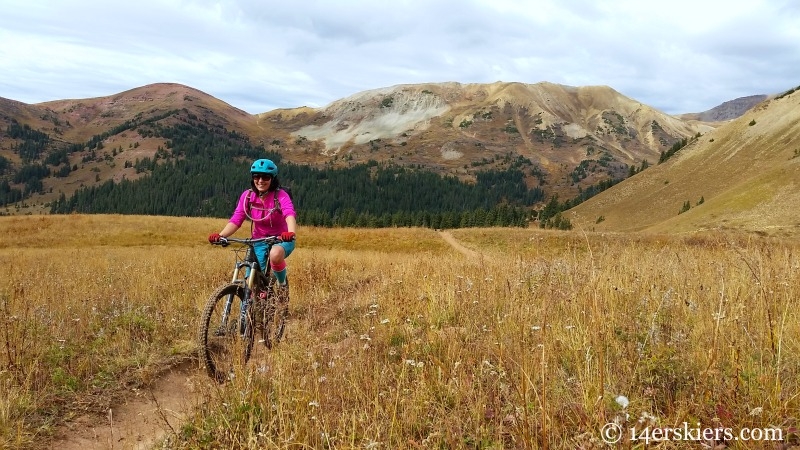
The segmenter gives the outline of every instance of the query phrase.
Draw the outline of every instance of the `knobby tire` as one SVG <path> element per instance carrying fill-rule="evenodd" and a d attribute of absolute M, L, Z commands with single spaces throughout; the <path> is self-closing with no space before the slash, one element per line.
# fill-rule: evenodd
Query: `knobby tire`
<path fill-rule="evenodd" d="M 244 364 L 249 360 L 252 350 L 254 338 L 254 327 L 252 321 L 252 305 L 247 315 L 244 333 L 239 328 L 240 322 L 241 306 L 244 294 L 244 287 L 234 284 L 229 284 L 221 287 L 209 297 L 202 314 L 199 339 L 201 358 L 205 364 L 209 376 L 220 382 L 225 381 L 231 377 L 237 364 Z M 227 322 L 223 328 L 222 323 L 223 311 L 228 298 L 232 300 Z"/>

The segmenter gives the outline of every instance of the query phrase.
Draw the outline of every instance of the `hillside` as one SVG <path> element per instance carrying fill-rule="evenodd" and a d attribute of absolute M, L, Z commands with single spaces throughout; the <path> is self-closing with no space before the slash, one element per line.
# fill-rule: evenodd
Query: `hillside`
<path fill-rule="evenodd" d="M 770 96 L 761 94 L 738 98 L 733 100 L 727 101 L 709 110 L 699 113 L 682 114 L 678 117 L 685 120 L 696 120 L 706 122 L 721 122 L 731 120 L 739 117 Z"/>
<path fill-rule="evenodd" d="M 621 231 L 684 232 L 707 229 L 735 229 L 777 235 L 800 235 L 800 220 L 797 215 L 800 205 L 800 93 L 793 90 L 785 95 L 766 101 L 737 119 L 705 134 L 664 163 L 650 168 L 622 182 L 573 209 L 569 217 L 587 229 L 602 231 Z"/>
<path fill-rule="evenodd" d="M 1 177 L 10 182 L 4 189 L 23 193 L 25 198 L 13 200 L 6 208 L 7 213 L 42 212 L 62 194 L 70 196 L 83 187 L 98 186 L 107 181 L 137 180 L 149 173 L 133 167 L 137 160 L 154 158 L 170 144 L 157 130 L 186 124 L 219 134 L 233 133 L 234 137 L 284 156 L 285 160 L 313 167 L 346 167 L 374 162 L 421 170 L 474 182 L 481 171 L 522 170 L 528 189 L 542 189 L 546 196 L 573 197 L 583 189 L 606 180 L 624 178 L 630 166 L 657 161 L 661 152 L 680 140 L 712 129 L 708 124 L 689 122 L 664 114 L 604 86 L 572 87 L 546 83 L 531 84 L 515 83 L 472 84 L 442 83 L 396 86 L 358 93 L 319 109 L 303 108 L 275 110 L 252 116 L 193 88 L 175 84 L 155 84 L 100 98 L 56 101 L 31 105 L 0 98 L 0 155 L 5 163 Z M 8 131 L 13 126 L 18 131 L 13 138 Z M 18 173 L 31 164 L 28 171 L 21 178 Z M 18 149 L 29 148 L 25 158 Z"/>
<path fill-rule="evenodd" d="M 98 185 L 106 181 L 136 180 L 142 176 L 131 164 L 137 160 L 154 157 L 159 149 L 165 147 L 166 139 L 137 132 L 141 124 L 150 122 L 165 126 L 171 126 L 191 120 L 204 124 L 212 129 L 237 132 L 245 136 L 256 134 L 258 130 L 255 117 L 196 89 L 177 84 L 164 84 L 144 86 L 111 96 L 86 99 L 52 101 L 33 105 L 0 98 L 0 163 L 6 161 L 5 168 L 0 164 L 0 181 L 11 181 L 10 188 L 24 192 L 33 191 L 32 195 L 25 195 L 25 202 L 16 202 L 15 209 L 6 212 L 43 212 L 45 203 L 55 200 L 61 192 L 71 196 L 79 187 Z M 14 182 L 16 175 L 27 166 L 39 165 L 49 168 L 51 174 L 28 184 L 28 178 Z M 29 129 L 25 136 L 14 138 L 9 135 L 9 129 L 14 126 L 22 130 Z M 57 175 L 66 165 L 73 169 Z M 18 150 L 22 147 L 30 149 L 25 155 Z"/>

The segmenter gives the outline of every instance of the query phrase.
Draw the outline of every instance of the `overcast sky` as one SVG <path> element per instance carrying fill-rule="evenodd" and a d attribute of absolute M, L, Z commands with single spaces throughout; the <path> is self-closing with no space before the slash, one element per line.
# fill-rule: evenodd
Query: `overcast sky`
<path fill-rule="evenodd" d="M 303 106 L 318 107 L 362 91 L 396 85 L 432 82 L 489 83 L 497 81 L 532 83 L 544 81 L 573 86 L 607 85 L 631 98 L 671 114 L 705 111 L 723 102 L 748 95 L 780 93 L 800 85 L 800 0 L 779 0 L 529 0 L 349 0 L 135 0 L 2 0 L 0 7 L 0 96 L 28 103 L 105 96 L 153 83 L 174 82 L 196 88 L 250 113 Z"/>

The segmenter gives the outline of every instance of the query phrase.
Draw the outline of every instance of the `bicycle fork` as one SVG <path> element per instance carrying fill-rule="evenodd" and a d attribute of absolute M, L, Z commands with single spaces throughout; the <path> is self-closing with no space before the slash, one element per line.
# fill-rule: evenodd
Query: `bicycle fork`
<path fill-rule="evenodd" d="M 248 323 L 247 316 L 250 303 L 247 299 L 250 294 L 250 289 L 245 288 L 243 300 L 241 300 L 240 315 L 238 323 L 238 331 L 241 336 L 245 336 L 247 331 Z M 220 324 L 217 333 L 219 335 L 224 335 L 228 327 L 228 322 L 230 318 L 234 295 L 230 293 L 227 297 L 223 311 Z"/>
<path fill-rule="evenodd" d="M 239 284 L 243 280 L 242 287 L 244 291 L 239 311 L 239 326 L 237 327 L 240 335 L 244 337 L 247 330 L 247 313 L 251 302 L 248 301 L 252 292 L 250 288 L 253 284 L 255 276 L 255 271 L 250 266 L 249 259 L 252 258 L 249 249 L 244 263 L 237 263 L 233 271 L 233 276 L 231 283 Z M 222 311 L 222 319 L 216 334 L 224 334 L 228 327 L 228 321 L 230 318 L 234 295 L 231 293 L 225 301 L 225 307 Z M 242 269 L 245 269 L 245 275 L 244 280 L 239 278 Z"/>
<path fill-rule="evenodd" d="M 253 292 L 252 286 L 254 286 L 257 271 L 253 269 L 249 260 L 253 258 L 249 251 L 244 263 L 237 263 L 236 267 L 233 274 L 232 283 L 243 284 L 243 294 L 240 307 L 240 314 L 238 326 L 238 332 L 243 338 L 248 331 L 249 322 L 247 319 L 249 308 L 252 302 L 251 296 Z M 234 298 L 234 294 L 229 294 L 226 299 L 220 326 L 217 332 L 218 335 L 223 335 L 227 329 Z M 245 270 L 245 276 L 243 281 L 239 276 L 243 267 Z"/>

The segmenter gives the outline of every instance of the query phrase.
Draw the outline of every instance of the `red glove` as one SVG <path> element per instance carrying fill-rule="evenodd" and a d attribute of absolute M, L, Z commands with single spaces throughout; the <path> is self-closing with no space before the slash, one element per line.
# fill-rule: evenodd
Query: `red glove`
<path fill-rule="evenodd" d="M 208 240 L 210 243 L 214 244 L 220 242 L 221 237 L 219 233 L 213 233 L 209 235 Z"/>
<path fill-rule="evenodd" d="M 295 236 L 294 232 L 287 231 L 280 234 L 280 237 L 283 242 L 288 242 L 294 240 Z"/>

